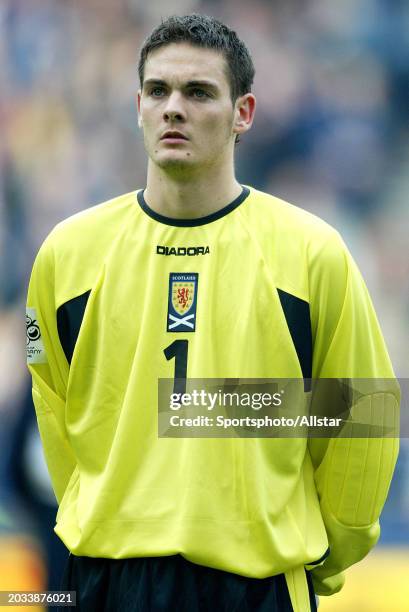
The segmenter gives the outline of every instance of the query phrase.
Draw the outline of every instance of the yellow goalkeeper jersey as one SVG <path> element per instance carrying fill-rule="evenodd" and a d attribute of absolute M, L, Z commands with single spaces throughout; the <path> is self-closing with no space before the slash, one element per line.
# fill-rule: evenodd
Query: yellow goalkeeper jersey
<path fill-rule="evenodd" d="M 33 268 L 27 302 L 27 357 L 33 380 L 33 396 L 46 459 L 59 506 L 55 531 L 75 555 L 116 558 L 180 554 L 192 562 L 261 579 L 300 566 L 312 567 L 316 592 L 329 594 L 342 586 L 342 570 L 364 557 L 380 536 L 378 520 L 388 489 L 397 455 L 396 439 L 158 438 L 158 379 L 177 376 L 192 378 L 393 378 L 393 372 L 375 314 L 363 280 L 339 234 L 322 220 L 277 198 L 245 186 L 240 197 L 211 216 L 188 220 L 167 218 L 148 208 L 141 189 L 84 211 L 57 225 L 42 245 Z M 396 412 L 399 392 L 393 389 L 381 397 L 385 411 Z"/>

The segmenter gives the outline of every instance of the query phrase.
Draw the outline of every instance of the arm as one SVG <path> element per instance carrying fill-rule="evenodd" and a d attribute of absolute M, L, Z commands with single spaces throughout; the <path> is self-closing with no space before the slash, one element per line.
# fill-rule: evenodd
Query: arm
<path fill-rule="evenodd" d="M 41 248 L 35 261 L 30 281 L 27 302 L 27 361 L 33 383 L 33 397 L 41 439 L 53 487 L 58 503 L 60 503 L 76 464 L 75 458 L 68 439 L 65 424 L 65 399 L 69 368 L 59 340 L 56 317 L 54 282 L 55 278 L 53 250 L 48 239 Z"/>
<path fill-rule="evenodd" d="M 311 304 L 311 318 L 314 340 L 313 377 L 317 379 L 346 379 L 347 389 L 343 399 L 354 421 L 368 421 L 368 415 L 372 415 L 372 423 L 389 424 L 396 430 L 400 393 L 371 301 L 359 271 L 339 236 L 335 234 L 333 238 L 312 260 L 310 282 Z M 312 571 L 314 585 L 318 594 L 328 595 L 339 590 L 344 582 L 342 571 L 367 555 L 379 538 L 379 517 L 386 499 L 398 453 L 398 441 L 396 437 L 360 437 L 348 424 L 349 430 L 343 432 L 343 437 L 327 439 L 309 439 L 309 448 L 315 472 L 315 480 L 331 552 L 324 563 Z"/>

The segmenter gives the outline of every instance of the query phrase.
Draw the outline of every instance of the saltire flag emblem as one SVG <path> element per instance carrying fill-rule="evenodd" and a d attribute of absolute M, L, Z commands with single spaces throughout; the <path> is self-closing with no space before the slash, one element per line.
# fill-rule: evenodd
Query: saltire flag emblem
<path fill-rule="evenodd" d="M 196 313 L 198 285 L 198 273 L 188 273 L 184 274 L 178 273 L 170 273 L 169 280 L 168 308 L 167 325 L 167 331 L 178 332 L 194 332 L 196 328 Z"/>

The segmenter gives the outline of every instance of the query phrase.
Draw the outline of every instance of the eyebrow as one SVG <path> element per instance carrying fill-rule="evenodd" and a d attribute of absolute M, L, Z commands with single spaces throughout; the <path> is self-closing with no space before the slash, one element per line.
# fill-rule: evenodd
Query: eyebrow
<path fill-rule="evenodd" d="M 190 80 L 183 84 L 184 87 L 207 87 L 215 90 L 219 90 L 217 84 L 211 81 L 205 80 Z M 168 86 L 165 80 L 152 78 L 144 81 L 143 86 L 147 85 Z"/>

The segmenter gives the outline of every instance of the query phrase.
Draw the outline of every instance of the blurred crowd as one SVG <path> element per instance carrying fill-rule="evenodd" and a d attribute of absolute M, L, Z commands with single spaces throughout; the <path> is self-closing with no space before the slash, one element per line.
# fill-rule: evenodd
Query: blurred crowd
<path fill-rule="evenodd" d="M 204 12 L 219 18 L 239 33 L 251 51 L 256 68 L 254 88 L 258 103 L 254 127 L 237 147 L 237 171 L 239 180 L 284 198 L 324 218 L 341 232 L 360 267 L 370 290 L 398 377 L 409 377 L 409 209 L 408 202 L 409 188 L 409 56 L 407 46 L 409 31 L 409 3 L 405 0 L 287 0 L 283 2 L 266 0 L 172 0 L 172 13 Z M 119 194 L 144 186 L 146 167 L 143 139 L 136 122 L 137 61 L 140 44 L 162 17 L 169 16 L 169 3 L 161 0 L 1 0 L 0 13 L 0 442 L 10 463 L 0 459 L 0 531 L 13 531 L 17 519 L 20 530 L 34 529 L 28 506 L 17 501 L 28 492 L 20 484 L 24 472 L 46 507 L 54 505 L 38 484 L 46 479 L 35 452 L 35 437 L 19 431 L 30 418 L 27 375 L 24 367 L 22 310 L 29 273 L 36 250 L 53 226 L 68 215 Z M 396 542 L 409 535 L 409 448 L 404 440 L 401 458 L 384 517 L 384 541 Z M 31 450 L 16 453 L 17 431 Z M 20 469 L 19 476 L 12 476 L 12 468 Z"/>

